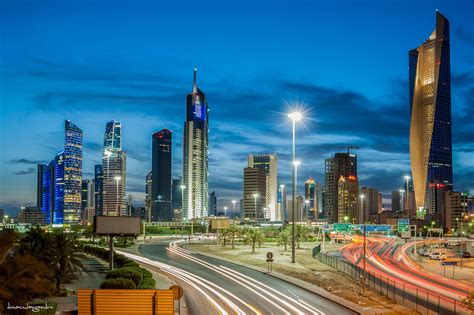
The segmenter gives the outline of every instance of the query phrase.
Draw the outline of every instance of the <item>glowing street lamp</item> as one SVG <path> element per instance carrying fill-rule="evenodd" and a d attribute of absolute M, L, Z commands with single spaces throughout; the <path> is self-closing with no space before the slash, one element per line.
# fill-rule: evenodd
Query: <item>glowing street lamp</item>
<path fill-rule="evenodd" d="M 296 138 L 295 140 L 296 130 L 296 123 L 302 119 L 302 114 L 299 112 L 293 112 L 288 115 L 292 122 L 292 165 L 293 163 L 292 172 L 292 259 L 291 263 L 295 263 L 295 205 L 296 183 L 296 172 L 297 166 L 295 144 Z"/>
<path fill-rule="evenodd" d="M 409 194 L 409 180 L 412 178 L 408 175 L 405 175 L 404 178 L 406 181 L 406 205 L 407 217 L 409 217 L 409 202 L 408 198 Z"/>
<path fill-rule="evenodd" d="M 224 217 L 226 217 L 226 212 L 228 208 L 226 205 L 224 208 Z"/>

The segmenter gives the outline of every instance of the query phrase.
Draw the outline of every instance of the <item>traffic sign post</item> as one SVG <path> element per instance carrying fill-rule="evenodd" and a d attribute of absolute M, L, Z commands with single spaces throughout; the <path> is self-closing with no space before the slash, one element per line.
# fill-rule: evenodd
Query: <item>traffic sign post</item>
<path fill-rule="evenodd" d="M 452 276 L 454 280 L 455 274 L 455 266 L 457 266 L 457 262 L 455 261 L 444 261 L 441 263 L 444 268 L 444 276 L 446 275 L 446 271 L 445 270 L 446 266 L 453 266 L 453 276 Z"/>
<path fill-rule="evenodd" d="M 271 252 L 267 252 L 266 257 L 268 273 L 272 272 L 273 253 Z"/>

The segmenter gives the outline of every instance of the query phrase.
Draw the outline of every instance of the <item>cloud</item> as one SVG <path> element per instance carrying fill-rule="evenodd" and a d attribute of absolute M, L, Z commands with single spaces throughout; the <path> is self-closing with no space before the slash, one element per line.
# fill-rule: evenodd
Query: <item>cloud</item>
<path fill-rule="evenodd" d="M 29 167 L 29 168 L 25 170 L 22 170 L 18 171 L 12 173 L 15 175 L 24 175 L 33 174 L 37 172 L 37 169 L 32 167 Z"/>
<path fill-rule="evenodd" d="M 14 159 L 10 160 L 10 163 L 13 164 L 34 164 L 34 165 L 43 163 L 43 161 L 39 160 L 34 160 L 22 158 L 20 159 Z"/>

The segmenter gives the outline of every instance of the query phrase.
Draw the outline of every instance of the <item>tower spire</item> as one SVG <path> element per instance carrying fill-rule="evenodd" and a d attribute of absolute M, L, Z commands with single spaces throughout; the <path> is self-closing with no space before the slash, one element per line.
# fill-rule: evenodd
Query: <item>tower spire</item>
<path fill-rule="evenodd" d="M 197 88 L 196 79 L 197 69 L 195 66 L 194 71 L 193 87 L 193 95 L 195 92 L 196 94 L 198 90 Z"/>

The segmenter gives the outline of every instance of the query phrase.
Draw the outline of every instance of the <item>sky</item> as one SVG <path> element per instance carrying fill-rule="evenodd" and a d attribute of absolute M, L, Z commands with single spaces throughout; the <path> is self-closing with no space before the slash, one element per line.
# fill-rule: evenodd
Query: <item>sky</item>
<path fill-rule="evenodd" d="M 115 119 L 123 124 L 123 147 L 127 154 L 127 193 L 132 194 L 135 206 L 144 203 L 145 177 L 151 168 L 151 133 L 166 128 L 173 131 L 173 176 L 179 176 L 182 168 L 182 132 L 184 127 L 186 94 L 191 93 L 194 67 L 198 69 L 197 84 L 206 94 L 210 109 L 209 189 L 216 192 L 220 208 L 242 197 L 242 176 L 248 153 L 277 153 L 279 182 L 290 183 L 291 124 L 286 115 L 295 108 L 304 111 L 304 119 L 297 127 L 297 157 L 301 162 L 298 172 L 298 193 L 303 194 L 303 181 L 310 176 L 324 183 L 324 160 L 337 152 L 345 152 L 348 144 L 357 146 L 359 185 L 373 187 L 383 192 L 386 204 L 390 203 L 390 192 L 403 186 L 403 176 L 410 173 L 409 152 L 408 51 L 418 46 L 429 37 L 435 26 L 435 10 L 439 9 L 451 22 L 451 51 L 454 189 L 474 193 L 474 27 L 474 2 L 470 1 L 210 1 L 42 1 L 2 0 L 0 4 L 0 207 L 13 215 L 21 206 L 36 205 L 36 171 L 38 163 L 47 163 L 64 147 L 64 119 L 70 119 L 84 131 L 83 178 L 93 178 L 93 165 L 100 163 L 106 122 Z"/>

